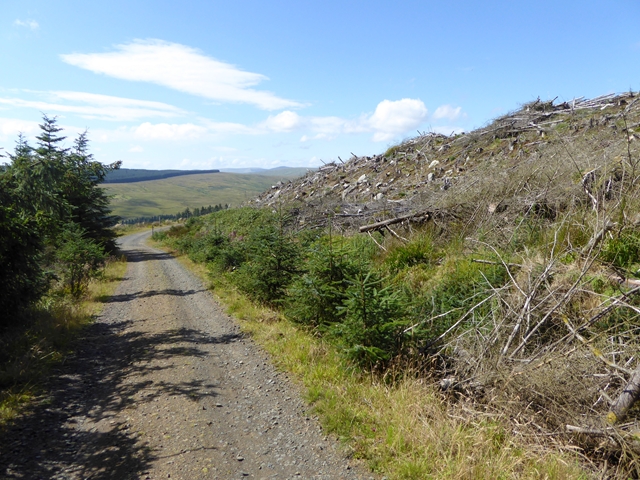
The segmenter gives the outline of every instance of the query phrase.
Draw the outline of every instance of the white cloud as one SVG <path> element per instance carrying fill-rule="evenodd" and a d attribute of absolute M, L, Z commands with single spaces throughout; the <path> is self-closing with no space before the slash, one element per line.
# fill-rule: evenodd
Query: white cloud
<path fill-rule="evenodd" d="M 165 123 L 153 124 L 146 122 L 133 129 L 134 137 L 143 140 L 170 140 L 174 141 L 198 139 L 204 136 L 208 133 L 208 129 L 202 126 L 190 123 L 182 124 L 171 124 Z"/>
<path fill-rule="evenodd" d="M 26 135 L 31 135 L 39 131 L 39 124 L 34 121 L 28 121 L 11 118 L 0 118 L 0 138 L 5 139 L 15 139 L 20 132 Z"/>
<path fill-rule="evenodd" d="M 418 127 L 423 123 L 427 116 L 428 111 L 422 100 L 405 98 L 397 101 L 384 100 L 378 104 L 375 111 L 368 120 L 369 125 L 375 131 L 373 141 L 387 141 L 405 133 Z"/>
<path fill-rule="evenodd" d="M 31 108 L 46 112 L 74 113 L 84 118 L 120 121 L 132 121 L 143 118 L 154 117 L 162 117 L 166 118 L 184 115 L 186 112 L 176 107 L 160 102 L 140 100 L 81 92 L 58 91 L 50 92 L 26 92 L 46 99 L 44 100 L 28 100 L 20 98 L 0 98 L 0 104 L 16 107 Z"/>
<path fill-rule="evenodd" d="M 298 128 L 303 125 L 303 119 L 297 113 L 290 111 L 284 111 L 274 116 L 269 116 L 267 120 L 262 125 L 268 129 L 275 132 L 289 132 Z"/>
<path fill-rule="evenodd" d="M 144 151 L 143 147 L 142 147 L 138 145 L 132 147 L 127 151 L 134 153 L 139 153 Z"/>
<path fill-rule="evenodd" d="M 443 118 L 451 121 L 455 120 L 460 117 L 462 111 L 462 107 L 454 107 L 450 105 L 446 104 L 447 105 L 442 105 L 437 108 L 433 114 L 432 117 L 437 120 Z"/>
<path fill-rule="evenodd" d="M 252 127 L 242 124 L 231 122 L 216 122 L 205 119 L 201 119 L 202 124 L 206 127 L 209 132 L 213 134 L 247 134 L 252 135 L 262 133 L 264 133 L 264 130 L 256 127 Z"/>
<path fill-rule="evenodd" d="M 252 104 L 266 111 L 303 106 L 298 102 L 278 97 L 271 92 L 251 89 L 268 78 L 261 74 L 243 71 L 233 65 L 219 61 L 202 53 L 198 50 L 184 45 L 151 39 L 153 40 L 140 40 L 127 44 L 117 45 L 115 52 L 87 54 L 74 53 L 60 56 L 65 62 L 91 71 L 126 80 L 150 82 L 195 95 L 218 101 Z"/>
<path fill-rule="evenodd" d="M 30 29 L 32 30 L 36 30 L 39 28 L 39 24 L 37 21 L 30 19 L 23 21 L 19 19 L 14 20 L 14 25 L 21 27 L 25 27 Z"/>

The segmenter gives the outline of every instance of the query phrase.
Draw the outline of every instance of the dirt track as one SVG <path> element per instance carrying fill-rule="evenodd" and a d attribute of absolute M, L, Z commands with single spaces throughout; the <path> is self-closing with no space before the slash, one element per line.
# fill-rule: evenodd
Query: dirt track
<path fill-rule="evenodd" d="M 150 232 L 123 237 L 122 246 L 129 260 L 126 277 L 98 320 L 87 329 L 76 353 L 52 377 L 45 396 L 0 439 L 0 477 L 32 479 L 218 478 L 223 479 L 246 478 L 371 478 L 363 470 L 349 464 L 333 442 L 325 438 L 316 421 L 308 417 L 294 385 L 272 367 L 264 353 L 241 334 L 233 320 L 224 314 L 198 279 L 182 268 L 171 256 L 143 245 Z"/>

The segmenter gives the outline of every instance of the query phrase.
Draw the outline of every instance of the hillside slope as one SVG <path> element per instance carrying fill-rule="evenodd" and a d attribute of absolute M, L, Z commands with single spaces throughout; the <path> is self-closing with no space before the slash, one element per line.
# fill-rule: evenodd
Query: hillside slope
<path fill-rule="evenodd" d="M 527 465 L 513 466 L 519 452 L 558 451 L 580 456 L 582 466 L 604 478 L 640 478 L 640 410 L 635 402 L 640 399 L 640 224 L 640 96 L 632 93 L 561 103 L 534 101 L 474 132 L 449 137 L 430 133 L 406 141 L 374 157 L 355 157 L 342 164 L 329 164 L 295 181 L 277 183 L 250 203 L 258 208 L 229 209 L 198 218 L 157 237 L 205 266 L 218 289 L 227 287 L 277 311 L 280 315 L 331 345 L 340 356 L 400 394 L 406 380 L 438 389 L 443 403 L 418 396 L 411 399 L 411 418 L 398 442 L 404 448 L 387 447 L 388 432 L 399 424 L 384 404 L 373 407 L 355 395 L 344 408 L 370 411 L 370 416 L 344 415 L 348 422 L 341 425 L 371 462 L 385 455 L 393 462 L 410 464 L 413 476 L 397 478 L 422 478 L 452 470 L 451 448 L 458 452 L 459 466 L 484 464 L 486 455 L 478 455 L 478 433 L 468 433 L 475 443 L 466 450 L 459 441 L 442 449 L 430 450 L 433 440 L 450 434 L 429 436 L 441 417 L 461 419 L 464 430 L 472 426 L 485 434 L 499 425 L 501 440 L 483 444 L 505 461 L 498 469 L 533 478 L 568 478 L 561 473 L 526 474 Z M 448 413 L 413 417 L 413 412 L 427 412 L 436 403 Z M 450 478 L 495 478 L 478 470 L 474 474 L 454 475 Z M 328 424 L 336 405 L 324 406 Z"/>
<path fill-rule="evenodd" d="M 435 134 L 420 135 L 373 157 L 355 157 L 343 164 L 329 164 L 294 182 L 278 184 L 253 202 L 289 212 L 296 231 L 329 229 L 329 235 L 369 236 L 379 249 L 374 261 L 386 284 L 402 293 L 413 310 L 394 339 L 402 343 L 413 363 L 437 366 L 441 388 L 450 395 L 450 402 L 474 406 L 476 420 L 488 411 L 507 420 L 513 432 L 536 443 L 577 450 L 608 478 L 638 478 L 640 471 L 639 410 L 635 402 L 640 399 L 640 295 L 640 96 L 632 93 L 561 103 L 534 101 L 476 131 L 451 137 Z"/>
<path fill-rule="evenodd" d="M 290 183 L 280 183 L 254 200 L 257 205 L 287 204 L 300 209 L 300 223 L 322 224 L 322 218 L 331 215 L 336 223 L 357 226 L 399 216 L 416 214 L 416 219 L 425 219 L 425 213 L 479 224 L 485 221 L 494 226 L 509 224 L 518 216 L 532 209 L 556 215 L 571 202 L 590 202 L 582 181 L 589 171 L 602 182 L 605 177 L 621 173 L 625 163 L 636 163 L 640 131 L 640 104 L 633 94 L 605 96 L 590 100 L 579 99 L 569 103 L 556 104 L 538 100 L 525 105 L 517 111 L 497 119 L 484 128 L 451 137 L 429 133 L 413 138 L 372 157 L 353 157 L 344 164 L 331 163 Z"/>

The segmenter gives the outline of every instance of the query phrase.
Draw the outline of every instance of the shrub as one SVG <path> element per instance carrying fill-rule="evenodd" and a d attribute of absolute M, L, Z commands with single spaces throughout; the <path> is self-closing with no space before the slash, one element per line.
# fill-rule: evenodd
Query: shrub
<path fill-rule="evenodd" d="M 61 242 L 56 252 L 56 256 L 63 283 L 74 298 L 80 297 L 85 290 L 89 281 L 96 273 L 106 258 L 106 255 L 98 243 L 93 240 L 86 237 L 86 233 L 78 224 L 72 223 L 66 227 L 61 236 Z"/>
<path fill-rule="evenodd" d="M 216 229 L 197 236 L 188 244 L 188 253 L 191 260 L 202 263 L 206 263 L 212 271 L 219 272 L 230 271 L 242 265 L 246 260 L 246 252 L 241 240 L 232 235 L 227 235 Z"/>
<path fill-rule="evenodd" d="M 35 221 L 22 214 L 10 205 L 0 205 L 0 283 L 3 287 L 0 291 L 0 311 L 6 313 L 15 311 L 29 304 L 38 298 L 46 290 L 46 283 L 40 263 L 43 246 L 43 241 Z M 9 321 L 10 315 L 2 315 L 3 321 L 0 321 L 0 328 L 2 328 L 5 321 Z"/>
<path fill-rule="evenodd" d="M 236 285 L 248 295 L 257 301 L 274 306 L 281 304 L 284 299 L 287 288 L 300 268 L 300 252 L 297 244 L 276 225 L 263 225 L 262 227 L 252 232 L 245 242 L 247 253 L 247 261 L 236 270 L 234 278 Z"/>
<path fill-rule="evenodd" d="M 608 240 L 603 246 L 600 256 L 606 262 L 610 263 L 616 267 L 622 268 L 626 268 L 632 264 L 640 261 L 640 239 L 638 233 L 626 233 Z"/>
<path fill-rule="evenodd" d="M 298 322 L 316 326 L 324 326 L 339 321 L 344 317 L 343 312 L 339 309 L 346 299 L 346 291 L 349 285 L 347 279 L 355 276 L 362 270 L 365 260 L 359 258 L 358 252 L 348 246 L 336 247 L 330 236 L 319 240 L 310 246 L 306 264 L 306 272 L 295 280 L 289 289 L 289 303 L 287 311 L 288 316 Z"/>
<path fill-rule="evenodd" d="M 229 242 L 228 237 L 216 231 L 212 231 L 194 238 L 194 239 L 191 243 L 188 254 L 191 260 L 202 263 L 207 263 L 214 260 L 226 246 Z"/>
<path fill-rule="evenodd" d="M 382 368 L 394 357 L 401 352 L 402 344 L 402 329 L 405 325 L 405 308 L 399 291 L 391 286 L 383 286 L 383 280 L 375 270 L 372 269 L 365 273 L 360 273 L 348 281 L 349 285 L 346 291 L 343 306 L 338 308 L 344 316 L 344 320 L 334 325 L 332 333 L 342 345 L 347 358 L 359 366 L 367 368 Z"/>

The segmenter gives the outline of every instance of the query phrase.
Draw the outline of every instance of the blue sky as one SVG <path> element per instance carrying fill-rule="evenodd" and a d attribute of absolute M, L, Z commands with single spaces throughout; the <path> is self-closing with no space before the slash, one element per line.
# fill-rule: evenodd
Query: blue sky
<path fill-rule="evenodd" d="M 124 167 L 194 169 L 235 167 L 318 166 L 341 157 L 376 154 L 419 131 L 450 132 L 474 129 L 534 98 L 566 100 L 640 89 L 640 1 L 482 1 L 258 1 L 150 1 L 0 0 L 0 145 L 11 151 L 19 131 L 33 139 L 43 113 L 56 117 L 71 138 L 87 128 L 95 158 L 105 163 L 122 160 Z"/>

